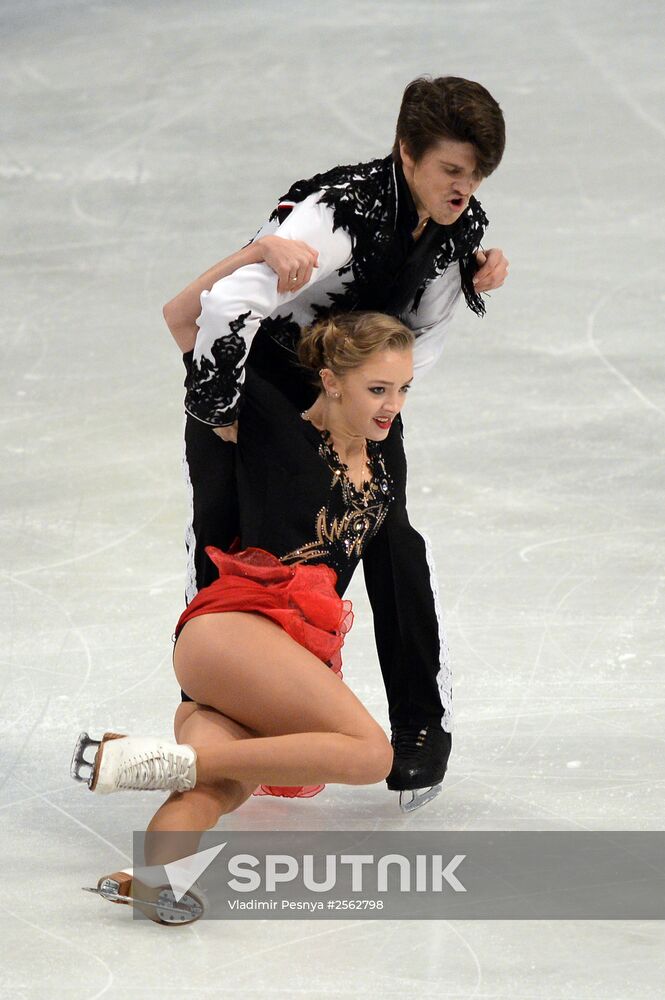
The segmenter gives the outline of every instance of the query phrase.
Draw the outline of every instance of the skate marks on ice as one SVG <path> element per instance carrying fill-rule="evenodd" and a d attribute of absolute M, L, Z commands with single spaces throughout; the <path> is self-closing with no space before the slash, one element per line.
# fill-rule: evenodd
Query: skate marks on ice
<path fill-rule="evenodd" d="M 14 137 L 15 177 L 3 177 L 20 196 L 10 201 L 31 223 L 16 229 L 6 259 L 11 262 L 6 345 L 17 364 L 11 392 L 22 395 L 3 426 L 8 461 L 28 463 L 29 487 L 40 497 L 41 521 L 37 522 L 27 492 L 22 534 L 9 539 L 12 575 L 8 582 L 19 597 L 7 605 L 10 640 L 2 654 L 7 704 L 0 776 L 18 765 L 20 783 L 5 781 L 2 817 L 13 856 L 39 855 L 38 829 L 55 850 L 47 867 L 12 877 L 6 953 L 26 954 L 34 936 L 34 977 L 19 982 L 27 997 L 39 996 L 39 953 L 56 969 L 69 959 L 71 1000 L 180 990 L 183 994 L 532 997 L 541 1000 L 574 992 L 580 1000 L 654 995 L 661 959 L 653 963 L 653 983 L 636 959 L 658 947 L 654 927 L 359 923 L 306 933 L 291 924 L 249 940 L 246 930 L 202 924 L 169 939 L 144 938 L 124 983 L 112 979 L 119 948 L 136 941 L 134 922 L 118 907 L 96 906 L 78 887 L 125 857 L 126 833 L 150 813 L 142 798 L 120 806 L 117 814 L 88 803 L 66 775 L 73 736 L 91 722 L 169 724 L 177 691 L 164 660 L 172 620 L 170 593 L 180 595 L 177 551 L 172 575 L 148 547 L 179 542 L 179 416 L 145 450 L 167 449 L 174 440 L 168 495 L 167 477 L 154 474 L 139 518 L 100 481 L 100 501 L 118 515 L 98 518 L 81 504 L 70 538 L 54 545 L 53 522 L 67 518 L 56 493 L 43 488 L 51 475 L 74 508 L 86 494 L 81 472 L 57 479 L 62 461 L 77 464 L 64 439 L 105 449 L 120 490 L 130 488 L 141 466 L 117 458 L 128 448 L 117 415 L 127 410 L 144 435 L 144 411 L 159 406 L 158 392 L 138 403 L 149 358 L 162 382 L 164 399 L 181 381 L 158 311 L 170 288 L 210 263 L 206 258 L 249 235 L 275 192 L 264 166 L 268 149 L 279 163 L 269 169 L 288 181 L 302 175 L 303 149 L 316 170 L 347 149 L 346 163 L 391 142 L 392 116 L 382 108 L 401 83 L 424 69 L 478 77 L 497 91 L 511 121 L 506 162 L 481 195 L 492 221 L 492 242 L 505 246 L 508 257 L 521 241 L 534 297 L 527 301 L 518 265 L 493 299 L 481 332 L 473 331 L 485 394 L 496 398 L 496 426 L 471 424 L 470 453 L 489 435 L 500 449 L 506 436 L 498 430 L 521 386 L 484 349 L 510 346 L 515 315 L 529 328 L 530 348 L 554 357 L 573 327 L 579 349 L 596 358 L 603 379 L 583 397 L 600 419 L 619 405 L 626 418 L 640 414 L 662 427 L 663 402 L 646 371 L 661 343 L 652 307 L 657 295 L 638 302 L 631 337 L 641 367 L 621 351 L 614 316 L 624 294 L 643 293 L 644 273 L 629 287 L 617 254 L 565 294 L 575 319 L 558 338 L 543 333 L 543 297 L 554 260 L 543 258 L 519 212 L 503 211 L 504 199 L 525 194 L 518 151 L 529 144 L 541 187 L 526 190 L 544 229 L 559 225 L 574 198 L 571 246 L 595 207 L 599 243 L 642 209 L 639 270 L 657 253 L 652 203 L 641 192 L 614 204 L 610 185 L 625 178 L 598 149 L 583 103 L 574 104 L 581 124 L 567 132 L 562 157 L 575 159 L 563 172 L 532 127 L 531 102 L 551 97 L 555 136 L 570 121 L 570 95 L 590 87 L 622 133 L 629 122 L 656 163 L 663 143 L 658 103 L 643 100 L 649 73 L 626 74 L 636 18 L 649 18 L 652 5 L 637 3 L 628 20 L 617 4 L 563 2 L 558 38 L 550 14 L 516 1 L 494 14 L 490 4 L 400 4 L 370 11 L 341 1 L 340 15 L 324 12 L 339 37 L 352 33 L 366 56 L 359 70 L 314 22 L 312 8 L 288 4 L 289 31 L 275 27 L 269 4 L 235 15 L 201 8 L 203 30 L 173 4 L 76 6 L 76 22 L 47 16 L 48 48 L 35 27 L 24 43 L 19 37 L 19 69 L 45 106 L 61 90 L 47 142 L 34 143 L 36 116 L 18 140 Z M 420 826 L 592 827 L 627 819 L 658 826 L 661 786 L 651 764 L 658 723 L 655 645 L 650 636 L 663 609 L 653 557 L 660 544 L 643 496 L 651 475 L 643 458 L 630 466 L 634 490 L 622 492 L 619 468 L 588 468 L 585 503 L 569 469 L 564 489 L 553 500 L 561 510 L 545 505 L 555 479 L 509 477 L 506 489 L 521 513 L 501 525 L 508 506 L 498 486 L 488 495 L 498 503 L 494 519 L 481 498 L 467 503 L 476 523 L 485 523 L 485 539 L 458 512 L 445 487 L 427 511 L 447 510 L 432 532 L 456 677 L 456 751 L 440 799 L 405 821 Z M 251 804 L 251 823 L 404 823 L 390 799 L 374 814 L 374 797 L 335 795 L 290 810 L 278 802 Z M 87 394 L 83 407 L 72 388 L 85 377 L 72 355 L 114 339 L 122 346 L 102 354 L 102 401 Z M 354 650 L 349 670 L 374 706 L 382 706 L 370 628 Z M 226 205 L 219 193 L 240 153 L 247 158 L 248 179 Z M 141 630 L 123 591 L 147 606 L 149 589 L 164 585 L 146 629 Z M 436 377 L 433 404 L 452 388 L 453 331 Z M 603 763 L 597 743 L 603 735 L 627 748 L 628 760 Z M 249 91 L 241 63 L 260 63 L 271 86 Z M 50 441 L 39 469 L 31 456 L 48 417 Z M 570 434 L 584 436 L 586 408 L 569 408 Z M 460 424 L 484 397 L 473 393 L 457 401 Z M 34 779 L 19 760 L 29 752 L 46 763 Z M 412 488 L 418 491 L 426 465 L 410 463 Z M 611 181 L 595 187 L 596 165 L 604 159 Z M 552 78 L 565 66 L 569 88 L 557 93 Z M 483 477 L 470 458 L 464 487 Z M 302 102 L 289 89 L 295 73 L 304 82 Z M 525 457 L 551 440 L 525 439 Z M 181 967 L 190 966 L 193 945 L 201 966 L 186 978 Z M 651 17 L 652 45 L 662 45 L 662 31 Z M 76 87 L 67 83 L 67 62 L 79 69 Z M 99 329 L 98 320 L 110 303 L 114 320 Z M 511 469 L 500 451 L 495 480 Z M 526 400 L 514 423 L 533 419 Z M 86 946 L 68 949 L 86 927 Z M 323 121 L 325 148 L 317 141 L 317 121 Z M 40 889 L 48 885 L 48 902 L 39 910 Z"/>
<path fill-rule="evenodd" d="M 88 964 L 91 960 L 101 966 L 106 974 L 106 980 L 102 988 L 91 994 L 87 994 L 84 1000 L 101 1000 L 114 985 L 115 977 L 110 964 L 114 959 L 110 957 L 108 963 L 99 955 L 85 947 L 78 946 L 75 942 L 81 933 L 80 925 L 70 938 L 57 934 L 49 928 L 32 922 L 14 908 L 11 899 L 3 901 L 3 915 L 11 918 L 16 924 L 29 929 L 31 938 L 39 948 L 43 957 L 48 955 L 48 945 L 50 941 L 56 942 L 58 947 L 52 947 L 52 956 L 49 962 L 51 966 L 49 973 L 50 980 L 53 969 L 62 967 L 67 960 L 65 956 L 73 951 L 80 959 L 81 966 Z M 19 996 L 20 986 L 16 988 L 15 996 Z M 88 983 L 91 977 L 88 969 Z"/>
<path fill-rule="evenodd" d="M 552 8 L 552 13 L 562 33 L 582 56 L 592 69 L 601 76 L 611 89 L 616 98 L 624 104 L 638 120 L 644 123 L 665 139 L 665 123 L 653 115 L 633 93 L 626 80 L 618 77 L 609 67 L 606 60 L 598 51 L 598 46 L 593 44 L 589 39 L 588 33 L 579 30 L 576 19 L 568 18 L 559 10 Z M 634 78 L 644 82 L 655 79 L 643 71 L 645 67 L 640 67 L 642 72 Z M 652 38 L 655 42 L 658 36 L 655 32 Z M 652 12 L 656 12 L 656 7 L 651 7 Z"/>
<path fill-rule="evenodd" d="M 503 704 L 502 718 L 507 723 L 493 747 L 483 747 L 482 759 L 497 767 L 487 800 L 466 822 L 480 822 L 504 797 L 535 807 L 518 792 L 510 789 L 511 775 L 516 780 L 537 778 L 553 791 L 549 802 L 537 801 L 543 816 L 584 828 L 595 825 L 590 815 L 573 817 L 582 796 L 601 803 L 604 789 L 610 793 L 600 812 L 623 794 L 647 804 L 654 795 L 661 802 L 665 783 L 655 768 L 652 747 L 663 742 L 657 723 L 650 720 L 650 706 L 661 689 L 657 667 L 662 656 L 664 580 L 658 553 L 664 548 L 662 521 L 657 509 L 659 455 L 663 456 L 661 418 L 665 410 L 613 361 L 617 350 L 600 345 L 601 339 L 619 347 L 619 355 L 649 376 L 649 384 L 657 387 L 662 359 L 651 336 L 654 326 L 636 322 L 628 350 L 620 336 L 623 313 L 647 301 L 656 314 L 662 312 L 662 296 L 657 300 L 658 277 L 655 270 L 599 296 L 586 319 L 586 346 L 628 393 L 622 401 L 600 382 L 593 398 L 599 413 L 626 412 L 626 423 L 618 440 L 608 430 L 610 459 L 603 465 L 581 466 L 578 481 L 567 465 L 548 479 L 520 488 L 514 499 L 535 509 L 551 500 L 551 508 L 558 511 L 563 500 L 569 507 L 569 529 L 559 516 L 541 532 L 555 535 L 536 542 L 518 542 L 517 549 L 505 538 L 495 518 L 489 550 L 496 550 L 462 579 L 447 614 L 456 653 L 459 706 L 462 705 L 462 726 L 473 705 L 467 694 L 459 696 L 459 657 L 468 652 L 483 674 L 477 676 L 483 696 L 475 699 L 484 705 Z M 511 600 L 512 607 L 496 614 L 496 593 L 529 594 L 528 603 Z M 558 785 L 579 786 L 566 808 L 552 809 Z M 481 781 L 485 772 L 467 768 L 468 779 Z M 640 753 L 649 761 L 645 775 L 637 768 Z M 638 426 L 635 403 L 648 415 Z M 544 772 L 532 766 L 550 755 Z M 570 747 L 565 747 L 561 732 L 574 736 Z M 602 739 L 613 749 L 605 760 Z M 647 819 L 644 814 L 628 820 L 631 825 Z M 640 426 L 639 436 L 633 442 L 631 428 Z M 657 823 L 658 807 L 647 810 Z M 493 712 L 489 720 L 496 726 L 500 722 Z M 582 741 L 585 724 L 591 739 Z M 647 368 L 643 360 L 653 354 L 653 361 Z M 629 720 L 637 712 L 637 728 Z"/>
<path fill-rule="evenodd" d="M 615 300 L 629 289 L 634 289 L 641 284 L 648 288 L 658 287 L 661 276 L 661 272 L 652 271 L 649 276 L 626 283 L 603 296 L 597 301 L 587 318 L 587 338 L 589 346 L 595 353 L 606 368 L 648 408 L 655 411 L 665 417 L 665 408 L 657 404 L 651 399 L 621 370 L 608 358 L 599 345 L 595 329 L 598 315 Z M 661 294 L 659 302 L 665 301 L 665 299 Z"/>
<path fill-rule="evenodd" d="M 480 803 L 474 810 L 472 789 L 468 788 L 463 826 L 480 826 L 505 816 L 508 828 L 530 812 L 556 827 L 593 828 L 595 807 L 600 821 L 626 796 L 647 811 L 635 814 L 626 811 L 622 821 L 632 828 L 651 816 L 655 822 L 665 786 L 654 749 L 664 741 L 652 709 L 659 682 L 659 646 L 665 590 L 662 574 L 649 566 L 659 531 L 635 529 L 593 535 L 595 542 L 608 546 L 605 555 L 588 546 L 588 535 L 569 535 L 506 551 L 479 565 L 462 585 L 447 615 L 457 664 L 457 703 L 456 754 L 449 777 L 483 787 Z M 530 597 L 500 614 L 494 596 L 508 587 Z M 458 786 L 447 784 L 448 804 L 452 793 L 459 807 Z M 625 551 L 611 545 L 620 534 Z M 509 821 L 510 803 L 516 808 Z"/>

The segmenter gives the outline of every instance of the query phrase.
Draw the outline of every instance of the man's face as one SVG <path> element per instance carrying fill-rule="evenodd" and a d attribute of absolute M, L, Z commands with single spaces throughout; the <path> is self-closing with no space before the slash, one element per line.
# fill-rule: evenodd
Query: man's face
<path fill-rule="evenodd" d="M 421 219 L 429 215 L 438 224 L 449 225 L 455 222 L 467 207 L 470 197 L 480 185 L 482 178 L 478 172 L 474 147 L 469 143 L 450 140 L 439 140 L 436 145 L 429 148 L 419 161 L 413 161 L 404 142 L 399 142 L 403 171 Z"/>

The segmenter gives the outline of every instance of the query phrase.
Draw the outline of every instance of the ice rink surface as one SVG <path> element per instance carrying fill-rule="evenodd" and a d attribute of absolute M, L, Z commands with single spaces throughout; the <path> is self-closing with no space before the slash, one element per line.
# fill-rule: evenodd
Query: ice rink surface
<path fill-rule="evenodd" d="M 412 520 L 432 538 L 453 657 L 456 721 L 453 759 L 439 800 L 406 818 L 385 786 L 334 787 L 310 801 L 254 799 L 223 823 L 230 829 L 660 829 L 664 814 L 664 497 L 665 405 L 662 163 L 665 151 L 664 13 L 661 2 L 407 2 L 108 2 L 5 0 L 2 6 L 2 466 L 2 670 L 0 800 L 3 852 L 0 918 L 3 959 L 0 996 L 20 1000 L 322 997 L 514 1000 L 650 1000 L 664 996 L 664 926 L 654 922 L 202 922 L 184 930 L 135 923 L 127 913 L 79 890 L 129 861 L 132 830 L 144 829 L 157 803 L 152 794 L 97 798 L 68 778 L 73 741 L 81 729 L 169 734 L 179 691 L 170 667 L 171 634 L 182 604 L 185 495 L 180 473 L 182 364 L 161 318 L 161 306 L 190 279 L 252 236 L 292 180 L 335 165 L 387 154 L 403 87 L 418 73 L 462 75 L 483 82 L 503 106 L 509 132 L 505 161 L 477 194 L 492 221 L 485 245 L 503 247 L 512 262 L 509 282 L 492 295 L 483 321 L 460 308 L 439 367 L 410 399 L 406 414 Z M 351 587 L 358 617 L 344 656 L 346 679 L 382 722 L 387 718 L 361 574 Z"/>

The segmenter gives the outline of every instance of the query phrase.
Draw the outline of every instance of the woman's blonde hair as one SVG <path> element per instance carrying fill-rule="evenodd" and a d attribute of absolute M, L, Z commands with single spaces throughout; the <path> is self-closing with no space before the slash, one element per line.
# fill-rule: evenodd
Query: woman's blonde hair
<path fill-rule="evenodd" d="M 377 351 L 389 349 L 401 351 L 412 347 L 415 340 L 414 333 L 396 318 L 377 312 L 355 312 L 334 315 L 312 325 L 303 331 L 298 348 L 298 356 L 301 364 L 315 375 L 323 368 L 327 368 L 339 377 L 360 366 Z"/>

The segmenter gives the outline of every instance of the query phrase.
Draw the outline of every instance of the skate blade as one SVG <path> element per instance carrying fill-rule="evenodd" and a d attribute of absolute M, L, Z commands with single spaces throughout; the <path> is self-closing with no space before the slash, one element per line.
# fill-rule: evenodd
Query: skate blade
<path fill-rule="evenodd" d="M 177 902 L 170 886 L 149 887 L 124 873 L 117 873 L 111 876 L 104 877 L 99 880 L 97 887 L 82 887 L 83 891 L 87 891 L 98 895 L 109 902 L 133 906 L 154 922 L 167 925 L 182 925 L 191 923 L 199 919 L 203 915 L 204 907 L 202 899 L 190 890 Z"/>
<path fill-rule="evenodd" d="M 96 887 L 82 887 L 83 890 L 100 895 L 103 898 L 111 902 L 124 903 L 128 903 L 132 902 L 131 892 L 132 882 L 132 875 L 124 871 L 120 871 L 108 876 L 100 878 Z"/>
<path fill-rule="evenodd" d="M 402 812 L 407 813 L 411 813 L 425 805 L 437 797 L 443 787 L 440 783 L 427 789 L 420 789 L 400 791 L 399 796 L 399 805 Z M 412 796 L 408 800 L 407 796 Z"/>
<path fill-rule="evenodd" d="M 71 763 L 70 770 L 71 777 L 75 780 L 86 783 L 90 787 L 92 786 L 95 764 L 95 759 L 91 761 L 85 758 L 85 752 L 90 747 L 99 748 L 102 741 L 91 739 L 86 731 L 79 735 L 74 751 Z M 83 768 L 89 769 L 89 773 L 83 774 Z"/>

